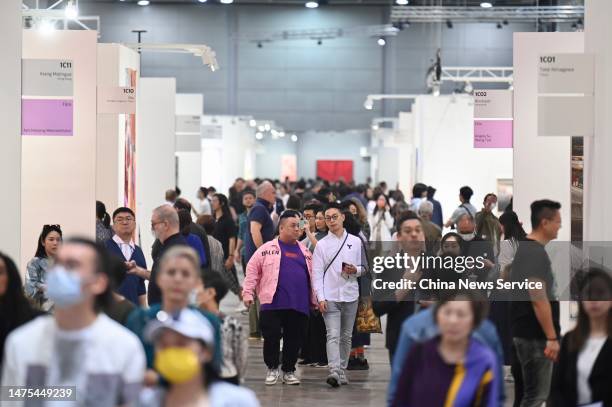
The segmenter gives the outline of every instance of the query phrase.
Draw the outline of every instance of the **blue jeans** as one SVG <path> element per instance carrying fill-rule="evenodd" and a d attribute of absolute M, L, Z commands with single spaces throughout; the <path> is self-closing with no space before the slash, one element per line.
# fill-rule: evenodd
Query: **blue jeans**
<path fill-rule="evenodd" d="M 540 407 L 547 401 L 550 391 L 553 368 L 553 362 L 544 356 L 544 351 L 546 344 L 546 340 L 518 338 L 514 337 L 513 342 L 516 350 L 516 354 L 522 375 L 523 387 L 523 392 L 521 400 L 520 407 Z M 516 398 L 522 395 L 515 395 Z"/>
<path fill-rule="evenodd" d="M 351 302 L 339 302 L 327 301 L 327 312 L 323 313 L 323 317 L 325 321 L 327 336 L 327 341 L 326 346 L 329 371 L 339 373 L 347 368 L 351 347 L 351 341 L 352 333 L 358 306 L 358 300 Z"/>

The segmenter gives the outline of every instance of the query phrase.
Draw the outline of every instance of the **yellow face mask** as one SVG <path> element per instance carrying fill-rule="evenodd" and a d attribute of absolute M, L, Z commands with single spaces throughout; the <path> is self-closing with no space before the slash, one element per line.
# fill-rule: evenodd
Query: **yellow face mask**
<path fill-rule="evenodd" d="M 191 349 L 180 347 L 171 347 L 157 352 L 155 356 L 154 367 L 161 375 L 165 379 L 171 383 L 178 384 L 186 382 L 192 379 L 201 369 L 200 363 L 196 354 Z"/>

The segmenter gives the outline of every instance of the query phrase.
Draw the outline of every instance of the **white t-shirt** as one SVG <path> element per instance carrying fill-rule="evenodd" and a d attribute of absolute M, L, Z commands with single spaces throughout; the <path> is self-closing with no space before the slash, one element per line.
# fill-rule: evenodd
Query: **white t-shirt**
<path fill-rule="evenodd" d="M 88 327 L 77 331 L 63 331 L 58 328 L 53 316 L 42 316 L 19 328 L 9 335 L 6 342 L 2 378 L 2 386 L 25 386 L 33 387 L 50 386 L 76 386 L 77 402 L 48 402 L 44 405 L 97 406 L 112 406 L 137 402 L 144 375 L 146 365 L 144 351 L 138 338 L 131 332 L 104 314 L 99 314 L 95 322 Z M 23 402 L 8 403 L 3 401 L 2 405 L 21 406 Z"/>
<path fill-rule="evenodd" d="M 608 337 L 589 337 L 578 355 L 577 362 L 577 390 L 578 396 L 577 401 L 579 405 L 591 403 L 592 394 L 588 380 L 591 374 L 595 361 Z"/>
<path fill-rule="evenodd" d="M 199 215 L 212 215 L 212 211 L 211 204 L 208 198 L 203 198 L 205 199 L 199 201 L 198 207 L 199 211 Z"/>

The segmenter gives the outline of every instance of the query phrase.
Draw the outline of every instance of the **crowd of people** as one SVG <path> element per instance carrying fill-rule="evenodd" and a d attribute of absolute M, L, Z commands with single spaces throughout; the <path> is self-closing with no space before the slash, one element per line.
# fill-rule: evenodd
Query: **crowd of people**
<path fill-rule="evenodd" d="M 2 386 L 74 386 L 78 405 L 205 406 L 258 406 L 257 396 L 244 385 L 249 341 L 263 340 L 263 360 L 267 368 L 264 385 L 300 385 L 299 365 L 327 369 L 326 384 L 333 389 L 349 385 L 350 371 L 370 369 L 366 356 L 371 334 L 384 332 L 391 370 L 387 396 L 388 406 L 502 406 L 507 397 L 504 381 L 514 382 L 514 407 L 612 405 L 612 279 L 608 270 L 593 268 L 583 271 L 577 284 L 579 310 L 575 328 L 562 337 L 555 275 L 546 247 L 561 227 L 560 203 L 539 199 L 531 204 L 531 232 L 527 234 L 511 205 L 497 218 L 495 193 L 486 193 L 479 211 L 471 201 L 474 192 L 468 185 L 459 188 L 459 205 L 445 221 L 434 187 L 416 183 L 408 200 L 399 189 L 392 190 L 383 182 L 377 185 L 305 180 L 294 182 L 238 178 L 225 196 L 213 187 L 201 187 L 193 204 L 182 197 L 178 189 L 166 191 L 165 201 L 150 214 L 150 228 L 156 240 L 150 250 L 152 265 L 136 240 L 137 228 L 148 224 L 128 207 L 115 208 L 110 216 L 102 202 L 96 202 L 96 241 L 72 237 L 64 240 L 61 225 L 44 225 L 25 273 L 25 282 L 14 261 L 0 252 L 0 333 Z M 538 282 L 541 288 L 509 293 L 499 289 L 397 288 L 375 291 L 373 277 L 389 282 L 430 280 L 440 282 Z M 392 267 L 373 275 L 373 256 L 383 253 L 390 256 L 437 256 L 445 261 L 437 266 Z M 249 314 L 247 328 L 236 317 L 221 311 L 221 302 L 230 291 L 243 303 L 238 310 Z M 459 269 L 445 262 L 464 256 L 483 259 L 480 268 Z"/>

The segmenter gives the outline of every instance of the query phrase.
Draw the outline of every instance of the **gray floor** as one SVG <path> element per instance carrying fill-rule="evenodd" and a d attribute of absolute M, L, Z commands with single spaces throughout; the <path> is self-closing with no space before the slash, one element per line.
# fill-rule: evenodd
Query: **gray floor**
<path fill-rule="evenodd" d="M 327 407 L 348 405 L 381 407 L 385 405 L 387 387 L 390 370 L 387 351 L 384 345 L 384 335 L 376 334 L 372 336 L 372 346 L 365 351 L 370 367 L 369 371 L 348 371 L 349 385 L 334 389 L 326 384 L 327 369 L 308 367 L 304 368 L 298 367 L 298 375 L 301 379 L 301 385 L 295 386 L 284 385 L 279 381 L 275 386 L 265 386 L 264 380 L 267 369 L 263 361 L 262 341 L 256 340 L 249 340 L 249 364 L 245 381 L 245 386 L 255 391 L 260 402 L 263 407 L 271 407 L 275 406 L 292 407 L 323 405 Z M 235 316 L 242 322 L 244 327 L 248 327 L 248 316 L 234 312 L 239 303 L 237 297 L 229 293 L 221 307 L 224 312 Z M 510 396 L 505 406 L 512 406 L 512 387 L 510 383 L 506 383 L 506 394 Z"/>

